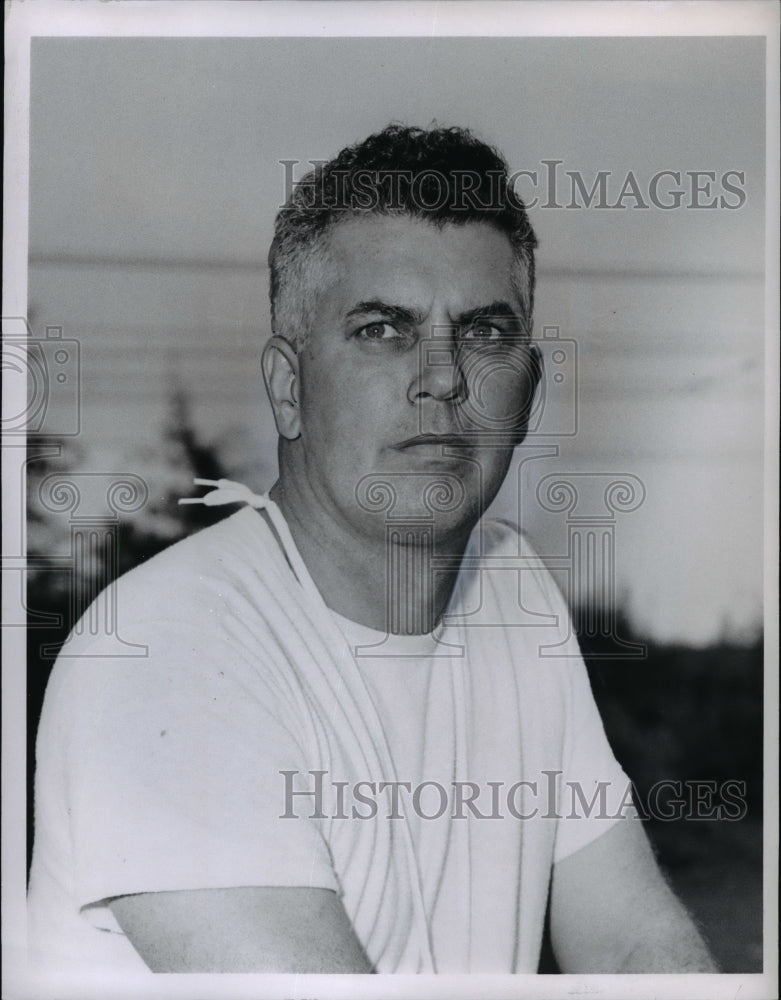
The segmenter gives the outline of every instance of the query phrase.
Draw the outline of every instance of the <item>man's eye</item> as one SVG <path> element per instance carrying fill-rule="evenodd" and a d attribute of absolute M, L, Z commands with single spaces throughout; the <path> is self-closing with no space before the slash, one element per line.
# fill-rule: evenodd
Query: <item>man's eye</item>
<path fill-rule="evenodd" d="M 478 321 L 463 332 L 462 339 L 470 341 L 493 341 L 502 339 L 503 335 L 503 331 L 491 323 L 484 321 Z"/>
<path fill-rule="evenodd" d="M 357 331 L 357 335 L 362 339 L 372 341 L 386 341 L 400 338 L 402 336 L 397 329 L 388 323 L 382 322 L 374 322 L 363 327 Z"/>

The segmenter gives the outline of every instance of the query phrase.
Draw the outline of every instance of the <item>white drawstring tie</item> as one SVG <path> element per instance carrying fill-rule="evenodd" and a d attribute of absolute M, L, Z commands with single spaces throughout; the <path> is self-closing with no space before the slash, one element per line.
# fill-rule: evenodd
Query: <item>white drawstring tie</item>
<path fill-rule="evenodd" d="M 207 506 L 215 506 L 235 502 L 243 502 L 259 509 L 269 506 L 269 498 L 264 495 L 253 493 L 246 485 L 226 479 L 212 480 L 200 478 L 194 478 L 194 484 L 199 485 L 217 487 L 202 497 L 180 498 L 178 502 L 180 505 L 189 504 L 203 504 Z"/>

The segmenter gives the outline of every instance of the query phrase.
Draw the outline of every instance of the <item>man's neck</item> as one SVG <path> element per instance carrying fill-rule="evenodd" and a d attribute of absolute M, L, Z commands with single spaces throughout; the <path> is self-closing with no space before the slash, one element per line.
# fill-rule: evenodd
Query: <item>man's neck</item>
<path fill-rule="evenodd" d="M 470 534 L 466 531 L 454 538 L 437 536 L 432 525 L 406 526 L 398 532 L 388 531 L 376 538 L 358 533 L 329 515 L 322 507 L 307 504 L 298 490 L 278 481 L 269 493 L 285 517 L 298 550 L 327 606 L 347 619 L 380 631 L 403 635 L 424 634 L 432 631 L 447 608 L 456 580 L 460 563 Z M 436 573 L 432 570 L 435 556 L 440 566 Z"/>

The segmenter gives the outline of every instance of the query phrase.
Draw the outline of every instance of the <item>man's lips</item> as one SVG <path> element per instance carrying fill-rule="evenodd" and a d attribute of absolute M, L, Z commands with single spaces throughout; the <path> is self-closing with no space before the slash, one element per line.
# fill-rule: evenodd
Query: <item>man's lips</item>
<path fill-rule="evenodd" d="M 471 443 L 468 437 L 463 434 L 422 434 L 404 440 L 398 443 L 394 447 L 398 450 L 404 450 L 420 446 L 432 446 L 469 447 Z"/>

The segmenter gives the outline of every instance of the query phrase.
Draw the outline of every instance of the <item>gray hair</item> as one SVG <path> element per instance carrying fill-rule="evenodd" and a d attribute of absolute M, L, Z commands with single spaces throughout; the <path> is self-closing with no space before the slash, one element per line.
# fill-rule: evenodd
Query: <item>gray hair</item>
<path fill-rule="evenodd" d="M 461 128 L 434 128 L 427 130 L 392 124 L 362 142 L 341 151 L 335 159 L 317 166 L 300 180 L 276 218 L 274 238 L 269 253 L 272 331 L 300 350 L 312 329 L 317 293 L 335 279 L 327 254 L 330 233 L 342 220 L 370 215 L 403 215 L 424 219 L 439 227 L 486 221 L 507 235 L 514 253 L 513 283 L 519 298 L 526 332 L 531 333 L 535 277 L 534 250 L 538 244 L 524 205 L 509 183 L 507 165 L 500 153 Z"/>

